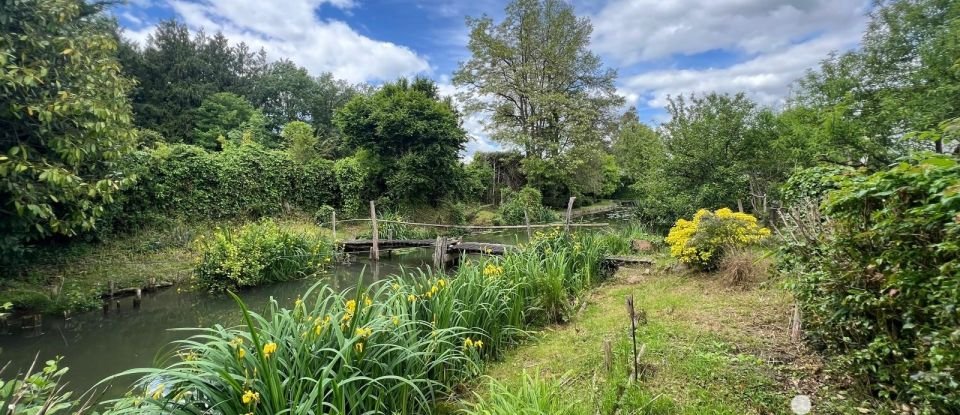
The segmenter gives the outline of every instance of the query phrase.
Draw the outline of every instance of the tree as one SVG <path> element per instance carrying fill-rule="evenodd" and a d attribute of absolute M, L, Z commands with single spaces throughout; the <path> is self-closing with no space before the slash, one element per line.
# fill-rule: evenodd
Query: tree
<path fill-rule="evenodd" d="M 313 129 L 309 124 L 301 121 L 294 121 L 284 125 L 281 135 L 284 139 L 286 143 L 288 151 L 293 159 L 301 163 L 305 163 L 315 158 L 317 154 L 315 147 L 318 141 Z"/>
<path fill-rule="evenodd" d="M 461 177 L 459 155 L 467 141 L 466 134 L 460 125 L 460 118 L 449 99 L 441 99 L 433 82 L 427 79 L 417 78 L 411 82 L 404 79 L 386 84 L 370 96 L 358 95 L 335 114 L 334 121 L 344 134 L 344 139 L 348 146 L 369 152 L 372 157 L 378 160 L 379 171 L 370 173 L 376 188 L 383 190 L 390 199 L 398 203 L 430 203 L 434 205 L 457 188 L 456 178 Z"/>
<path fill-rule="evenodd" d="M 621 182 L 627 186 L 646 179 L 655 169 L 661 166 L 665 158 L 665 152 L 663 144 L 655 131 L 646 125 L 640 122 L 636 112 L 636 108 L 631 107 L 621 118 L 611 145 L 612 154 L 620 170 Z"/>
<path fill-rule="evenodd" d="M 924 148 L 943 152 L 954 151 L 948 147 L 956 141 L 944 143 L 940 134 L 913 134 L 942 128 L 942 122 L 960 117 L 960 69 L 957 65 L 960 49 L 960 3 L 948 0 L 886 0 L 878 2 L 859 50 L 829 57 L 816 71 L 812 71 L 799 81 L 797 92 L 792 101 L 793 107 L 805 107 L 816 111 L 810 121 L 819 139 L 832 144 L 838 151 L 826 155 L 844 164 L 863 163 L 874 166 L 884 166 L 910 151 Z"/>
<path fill-rule="evenodd" d="M 121 55 L 125 74 L 138 79 L 139 85 L 132 96 L 136 122 L 140 127 L 155 130 L 172 141 L 189 141 L 193 134 L 195 112 L 190 111 L 200 106 L 204 99 L 215 93 L 228 92 L 241 96 L 248 95 L 266 67 L 266 55 L 262 50 L 254 54 L 244 43 L 231 47 L 228 39 L 220 33 L 210 36 L 201 31 L 192 35 L 185 25 L 173 20 L 160 22 L 141 48 L 126 42 Z"/>
<path fill-rule="evenodd" d="M 527 159 L 528 174 L 534 173 L 539 186 L 546 184 L 543 180 L 555 181 L 562 189 L 543 189 L 547 199 L 553 192 L 591 191 L 595 184 L 602 182 L 600 169 L 585 169 L 599 163 L 602 153 L 601 141 L 615 125 L 613 111 L 624 102 L 615 92 L 616 70 L 603 68 L 601 60 L 588 49 L 592 27 L 588 18 L 578 18 L 569 3 L 559 0 L 515 0 L 507 6 L 505 19 L 496 25 L 490 17 L 468 18 L 467 23 L 471 33 L 468 47 L 473 56 L 454 73 L 453 83 L 465 91 L 462 95 L 468 112 L 484 112 L 491 117 L 487 127 L 496 141 L 520 147 Z"/>
<path fill-rule="evenodd" d="M 93 228 L 105 205 L 111 203 L 116 192 L 131 180 L 115 169 L 114 162 L 131 150 L 136 141 L 135 130 L 131 124 L 131 107 L 127 98 L 132 82 L 120 74 L 120 66 L 116 58 L 117 44 L 104 17 L 99 14 L 102 6 L 78 0 L 39 0 L 30 2 L 5 2 L 0 21 L 0 82 L 4 105 L 0 106 L 0 234 L 4 235 L 0 250 L 8 251 L 24 241 L 54 234 L 71 236 Z"/>
<path fill-rule="evenodd" d="M 201 106 L 194 113 L 193 144 L 212 150 L 220 148 L 219 142 L 221 138 L 228 138 L 231 131 L 241 129 L 258 111 L 248 102 L 243 98 L 231 93 L 224 92 L 214 94 L 204 100 Z"/>

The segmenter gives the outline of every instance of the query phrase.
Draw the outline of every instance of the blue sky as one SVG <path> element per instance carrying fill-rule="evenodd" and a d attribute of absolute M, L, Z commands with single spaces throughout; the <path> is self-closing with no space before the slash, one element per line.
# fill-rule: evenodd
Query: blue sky
<path fill-rule="evenodd" d="M 832 52 L 856 48 L 866 23 L 870 0 L 571 0 L 577 14 L 590 17 L 594 27 L 591 48 L 619 72 L 618 88 L 629 104 L 637 107 L 643 120 L 654 126 L 665 119 L 663 108 L 667 96 L 693 93 L 742 91 L 766 106 L 782 105 L 792 82 Z M 403 76 L 426 75 L 436 80 L 445 94 L 457 92 L 448 80 L 460 61 L 468 59 L 465 17 L 486 14 L 499 21 L 507 1 L 497 0 L 438 1 L 434 0 L 132 0 L 126 5 L 115 7 L 113 11 L 132 39 L 143 42 L 159 19 L 177 18 L 193 29 L 224 32 L 230 39 L 266 49 L 271 59 L 289 58 L 316 74 L 326 71 L 349 81 L 377 83 Z M 483 130 L 484 117 L 480 113 L 466 118 L 465 126 L 472 137 L 468 152 L 496 148 Z"/>

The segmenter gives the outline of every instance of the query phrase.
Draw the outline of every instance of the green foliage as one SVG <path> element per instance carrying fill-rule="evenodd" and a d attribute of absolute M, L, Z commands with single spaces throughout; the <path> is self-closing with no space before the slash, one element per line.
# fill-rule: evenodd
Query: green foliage
<path fill-rule="evenodd" d="M 823 212 L 827 221 L 820 236 L 812 241 L 813 247 L 793 241 L 784 245 L 784 255 L 800 276 L 794 285 L 809 336 L 829 352 L 838 355 L 843 367 L 851 373 L 865 377 L 878 395 L 922 408 L 924 413 L 952 413 L 960 410 L 956 368 L 960 363 L 960 344 L 957 337 L 960 321 L 956 312 L 960 295 L 960 222 L 960 168 L 955 158 L 919 156 L 877 173 L 848 178 L 839 189 L 828 193 Z"/>
<path fill-rule="evenodd" d="M 119 172 L 113 164 L 131 150 L 137 138 L 131 123 L 131 108 L 126 96 L 133 83 L 121 75 L 116 56 L 117 45 L 99 12 L 100 8 L 78 0 L 44 0 L 28 2 L 5 2 L 0 20 L 0 85 L 4 103 L 0 109 L 0 232 L 0 262 L 13 259 L 24 241 L 55 235 L 71 236 L 93 229 L 97 219 L 114 199 L 118 190 L 131 182 L 132 178 Z"/>
<path fill-rule="evenodd" d="M 287 149 L 292 159 L 300 163 L 305 163 L 317 157 L 316 146 L 318 141 L 311 126 L 305 122 L 299 121 L 294 121 L 284 125 L 281 134 L 286 143 Z"/>
<path fill-rule="evenodd" d="M 621 175 L 618 179 L 625 185 L 642 184 L 652 180 L 650 175 L 661 167 L 666 157 L 664 146 L 656 132 L 646 125 L 640 122 L 635 108 L 631 107 L 621 118 L 617 131 L 614 136 L 611 146 L 611 152 Z"/>
<path fill-rule="evenodd" d="M 475 393 L 476 401 L 468 404 L 468 408 L 462 412 L 467 415 L 497 415 L 576 414 L 580 412 L 574 410 L 574 401 L 563 395 L 558 384 L 563 382 L 552 382 L 541 378 L 537 375 L 530 375 L 525 370 L 519 388 L 514 389 L 493 379 L 489 379 L 484 393 Z"/>
<path fill-rule="evenodd" d="M 342 205 L 344 213 L 349 217 L 354 217 L 362 215 L 365 210 L 369 176 L 368 170 L 359 157 L 354 156 L 337 160 L 333 166 L 333 170 L 342 199 Z"/>
<path fill-rule="evenodd" d="M 250 125 L 250 120 L 258 111 L 248 102 L 244 98 L 228 92 L 214 94 L 206 98 L 197 110 L 194 119 L 193 139 L 192 143 L 209 150 L 215 150 L 221 148 L 220 141 L 229 137 L 230 133 L 236 130 L 243 130 Z"/>
<path fill-rule="evenodd" d="M 73 393 L 65 391 L 61 379 L 68 369 L 59 367 L 59 357 L 58 359 L 46 361 L 44 367 L 38 372 L 28 372 L 21 378 L 6 380 L 0 379 L 0 403 L 6 415 L 44 415 L 73 414 L 82 413 L 90 408 L 87 405 L 73 397 Z"/>
<path fill-rule="evenodd" d="M 209 240 L 201 235 L 195 242 L 199 255 L 198 262 L 194 271 L 195 280 L 201 288 L 210 291 L 223 291 L 256 286 L 317 275 L 323 271 L 330 262 L 332 254 L 332 245 L 327 241 L 314 235 L 298 234 L 282 229 L 272 221 L 266 220 L 260 222 L 246 225 L 236 230 L 226 229 L 218 229 Z"/>
<path fill-rule="evenodd" d="M 517 225 L 525 223 L 526 218 L 529 218 L 530 223 L 546 223 L 555 222 L 557 218 L 556 214 L 551 210 L 543 206 L 540 192 L 536 189 L 532 187 L 525 187 L 517 192 L 507 189 L 502 189 L 502 203 L 499 208 L 498 212 L 501 220 L 504 224 L 511 225 Z"/>
<path fill-rule="evenodd" d="M 172 142 L 188 142 L 194 135 L 196 109 L 210 96 L 219 93 L 230 93 L 240 96 L 247 96 L 267 66 L 266 55 L 262 52 L 255 52 L 243 43 L 232 45 L 221 32 L 211 36 L 201 31 L 191 34 L 186 25 L 175 20 L 166 20 L 158 23 L 143 45 L 124 43 L 121 48 L 121 62 L 126 75 L 138 80 L 139 84 L 131 96 L 138 126 L 157 131 Z M 215 148 L 217 136 L 212 136 L 213 141 L 198 143 L 208 148 Z"/>
<path fill-rule="evenodd" d="M 453 76 L 454 84 L 463 88 L 467 112 L 483 112 L 491 118 L 492 139 L 518 147 L 524 154 L 524 171 L 533 186 L 541 190 L 548 203 L 560 203 L 570 195 L 599 194 L 603 192 L 603 140 L 614 124 L 613 113 L 623 102 L 614 85 L 617 71 L 603 67 L 601 59 L 588 49 L 592 27 L 588 17 L 576 17 L 572 5 L 559 0 L 515 0 L 506 5 L 504 19 L 497 24 L 490 17 L 468 18 L 470 59 L 462 63 Z"/>
<path fill-rule="evenodd" d="M 748 247 L 759 242 L 771 234 L 769 229 L 759 226 L 755 217 L 746 213 L 734 212 L 727 208 L 721 208 L 714 212 L 704 209 L 699 210 L 691 220 L 679 219 L 664 240 L 670 245 L 671 255 L 682 262 L 695 266 L 703 270 L 715 270 L 726 252 L 735 249 Z"/>
<path fill-rule="evenodd" d="M 318 159 L 302 164 L 296 162 L 284 151 L 266 149 L 254 142 L 226 148 L 223 152 L 209 152 L 197 147 L 183 144 L 161 145 L 154 149 L 135 152 L 125 163 L 140 176 L 139 182 L 123 195 L 123 210 L 114 213 L 113 220 L 128 227 L 148 222 L 154 217 L 182 217 L 190 219 L 213 219 L 239 217 L 256 217 L 275 214 L 295 208 L 308 212 L 314 211 L 322 205 L 338 205 L 338 188 L 332 162 Z"/>
<path fill-rule="evenodd" d="M 238 300 L 245 317 L 245 327 L 235 328 L 215 326 L 188 340 L 177 342 L 179 360 L 161 369 L 135 369 L 116 376 L 143 375 L 137 383 L 141 398 L 126 398 L 116 402 L 115 413 L 195 413 L 215 405 L 224 412 L 263 414 L 283 413 L 435 413 L 434 403 L 450 395 L 454 386 L 475 376 L 484 360 L 501 358 L 505 349 L 526 338 L 526 328 L 557 320 L 555 313 L 570 310 L 573 298 L 598 280 L 603 248 L 589 235 L 560 236 L 558 230 L 544 235 L 521 250 L 502 257 L 466 262 L 451 276 L 420 271 L 340 294 L 318 284 L 286 310 L 274 300 L 265 315 L 252 313 Z M 540 284 L 549 278 L 559 278 L 562 308 L 552 309 L 548 293 Z"/>
<path fill-rule="evenodd" d="M 334 121 L 344 134 L 345 143 L 349 146 L 367 151 L 376 161 L 377 170 L 370 169 L 370 179 L 378 197 L 383 196 L 401 205 L 429 204 L 436 205 L 438 201 L 458 190 L 457 179 L 462 176 L 459 155 L 467 141 L 466 133 L 460 126 L 459 116 L 449 99 L 442 100 L 433 81 L 418 77 L 411 82 L 404 79 L 385 85 L 370 96 L 356 96 L 335 114 Z"/>

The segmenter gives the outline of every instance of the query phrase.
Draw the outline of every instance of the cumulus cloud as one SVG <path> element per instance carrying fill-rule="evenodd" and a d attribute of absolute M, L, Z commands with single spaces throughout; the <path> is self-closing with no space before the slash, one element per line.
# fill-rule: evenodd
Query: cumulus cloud
<path fill-rule="evenodd" d="M 611 0 L 593 17 L 594 31 L 594 46 L 597 51 L 623 64 L 627 64 L 667 57 L 678 54 L 690 55 L 718 49 L 736 50 L 750 54 L 777 51 L 810 37 L 861 24 L 870 3 L 865 0 Z"/>
<path fill-rule="evenodd" d="M 353 82 L 386 80 L 430 71 L 430 66 L 426 59 L 407 47 L 385 41 L 375 40 L 360 34 L 342 21 L 321 18 L 316 13 L 324 5 L 346 9 L 356 6 L 353 0 L 206 0 L 198 2 L 179 0 L 170 0 L 167 4 L 177 17 L 193 29 L 204 29 L 209 32 L 221 31 L 233 42 L 242 41 L 256 49 L 262 48 L 274 59 L 287 58 L 305 67 L 313 73 L 332 72 L 336 77 Z M 142 40 L 144 29 L 127 33 L 132 39 Z"/>
<path fill-rule="evenodd" d="M 855 46 L 860 34 L 859 26 L 819 37 L 809 41 L 788 46 L 776 51 L 759 55 L 746 61 L 723 68 L 659 70 L 642 73 L 623 79 L 621 88 L 631 96 L 638 97 L 638 104 L 650 107 L 663 108 L 667 102 L 667 96 L 694 93 L 703 93 L 712 91 L 729 93 L 744 92 L 762 104 L 773 106 L 781 104 L 789 92 L 790 85 L 804 74 L 807 69 L 814 67 L 833 51 L 848 49 Z"/>

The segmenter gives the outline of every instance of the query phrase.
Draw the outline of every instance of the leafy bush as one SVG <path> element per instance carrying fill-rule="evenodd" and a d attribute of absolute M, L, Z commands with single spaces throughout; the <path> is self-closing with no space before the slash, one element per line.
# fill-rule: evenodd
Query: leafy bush
<path fill-rule="evenodd" d="M 503 223 L 509 225 L 516 225 L 525 223 L 525 211 L 528 216 L 531 223 L 547 223 L 556 221 L 558 219 L 555 213 L 542 204 L 542 197 L 540 191 L 532 187 L 525 187 L 516 192 L 506 188 L 502 190 L 502 198 L 503 202 L 500 206 L 498 212 Z"/>
<path fill-rule="evenodd" d="M 956 312 L 960 298 L 960 167 L 955 159 L 941 156 L 924 160 L 915 159 L 874 174 L 849 177 L 839 189 L 829 193 L 823 207 L 823 235 L 803 241 L 786 241 L 783 254 L 791 270 L 800 274 L 795 286 L 810 339 L 839 357 L 838 361 L 846 370 L 867 380 L 879 396 L 915 405 L 925 413 L 957 413 L 960 409 L 960 375 L 956 370 L 960 365 L 960 314 Z"/>
<path fill-rule="evenodd" d="M 258 223 L 248 224 L 237 230 L 217 229 L 209 241 L 202 235 L 195 241 L 200 254 L 194 273 L 198 284 L 203 288 L 210 291 L 220 291 L 253 286 L 305 277 L 321 272 L 328 264 L 332 255 L 332 247 L 330 243 L 318 237 L 285 231 L 272 221 L 263 221 Z"/>
<path fill-rule="evenodd" d="M 124 228 L 130 228 L 150 221 L 157 217 L 181 217 L 191 219 L 213 219 L 270 215 L 294 208 L 310 212 L 324 205 L 337 205 L 339 200 L 332 162 L 318 159 L 303 164 L 293 161 L 286 152 L 267 149 L 256 143 L 247 143 L 230 147 L 221 152 L 209 152 L 195 146 L 179 144 L 138 151 L 126 160 L 126 169 L 135 172 L 139 178 L 135 186 L 121 195 L 123 202 L 122 210 L 114 211 L 112 221 Z"/>
<path fill-rule="evenodd" d="M 692 265 L 704 270 L 711 270 L 716 268 L 725 251 L 731 248 L 748 246 L 756 243 L 770 235 L 770 230 L 759 225 L 755 217 L 746 213 L 734 212 L 727 208 L 721 208 L 714 212 L 704 209 L 699 210 L 694 216 L 692 222 L 681 217 L 671 229 L 665 240 L 670 246 L 671 255 L 682 262 Z"/>

